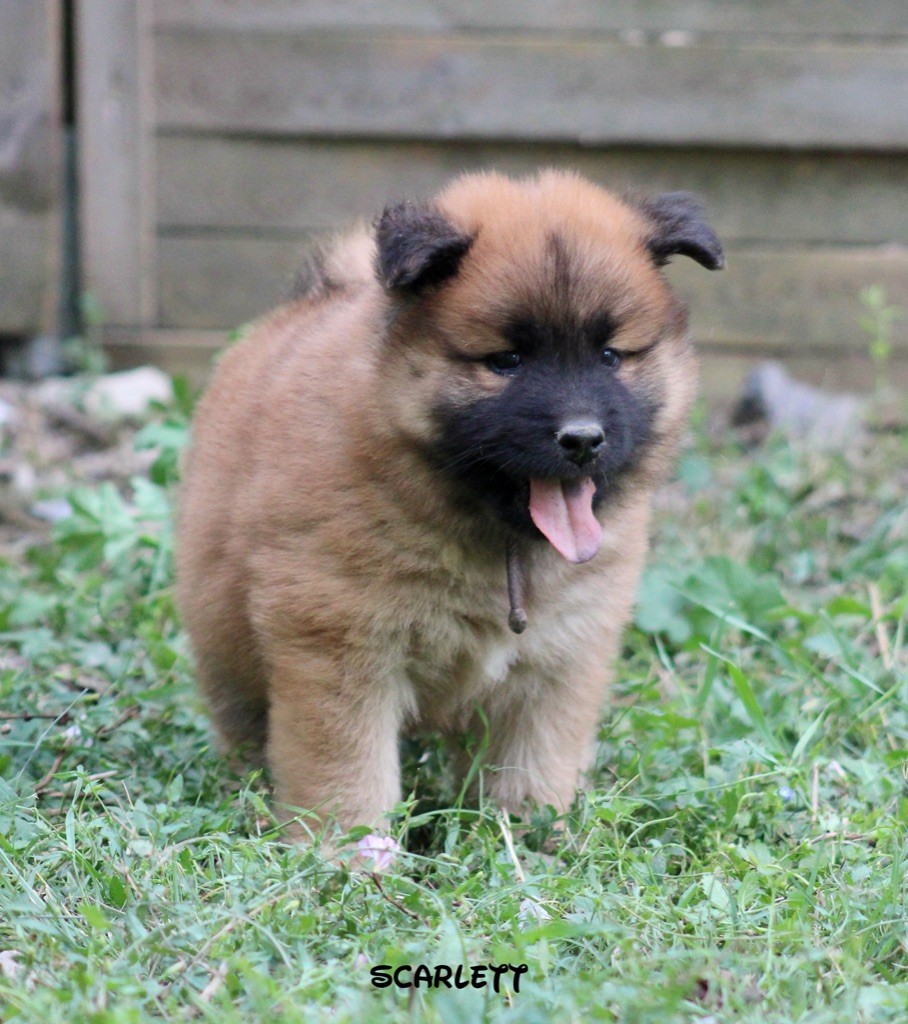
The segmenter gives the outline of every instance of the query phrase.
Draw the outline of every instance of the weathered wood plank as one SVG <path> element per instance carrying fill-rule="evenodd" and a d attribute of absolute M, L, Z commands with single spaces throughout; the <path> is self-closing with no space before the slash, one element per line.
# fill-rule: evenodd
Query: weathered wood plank
<path fill-rule="evenodd" d="M 44 212 L 29 213 L 0 206 L 0 249 L 2 264 L 0 271 L 0 333 L 23 334 L 37 333 L 53 329 L 56 312 L 57 259 L 52 243 L 55 237 L 48 214 Z"/>
<path fill-rule="evenodd" d="M 870 283 L 883 285 L 892 304 L 908 310 L 908 250 L 895 248 L 780 251 L 730 249 L 728 270 L 711 275 L 690 261 L 679 259 L 669 268 L 669 276 L 691 304 L 694 337 L 716 343 L 747 343 L 825 349 L 867 347 L 857 323 L 862 312 L 858 292 Z M 233 326 L 258 315 L 288 294 L 305 245 L 305 239 L 264 239 L 186 236 L 159 239 L 160 314 L 162 326 L 201 328 Z M 908 350 L 908 321 L 906 317 L 895 328 L 895 345 Z"/>
<path fill-rule="evenodd" d="M 228 344 L 226 332 L 212 332 L 172 331 L 143 328 L 105 328 L 100 335 L 111 370 L 124 370 L 146 365 L 155 365 L 172 375 L 185 377 L 195 389 L 203 387 L 209 381 L 217 354 Z"/>
<path fill-rule="evenodd" d="M 59 9 L 55 0 L 8 0 L 0 6 L 0 255 L 0 331 L 14 333 L 43 333 L 55 329 L 60 268 L 59 237 L 61 210 L 61 162 L 59 52 Z"/>
<path fill-rule="evenodd" d="M 823 47 L 634 46 L 615 42 L 437 36 L 327 36 L 162 30 L 157 36 L 157 86 L 161 127 L 233 133 L 425 138 L 487 138 L 610 143 L 684 144 L 891 149 L 908 146 L 908 47 L 827 46 Z"/>
<path fill-rule="evenodd" d="M 784 352 L 775 347 L 720 347 L 704 343 L 699 346 L 701 393 L 712 406 L 727 405 L 740 391 L 743 381 L 754 366 L 768 358 L 781 358 L 789 372 L 799 379 L 833 391 L 847 390 L 862 393 L 872 392 L 876 377 L 876 368 L 865 352 L 835 353 L 833 358 L 826 352 L 788 350 Z M 153 330 L 143 329 L 108 329 L 102 336 L 112 369 L 125 369 L 152 363 L 171 373 L 185 376 L 195 388 L 204 386 L 210 378 L 215 359 L 228 343 L 226 331 Z M 908 390 L 908 354 L 893 360 L 888 370 L 887 380 L 891 388 Z"/>
<path fill-rule="evenodd" d="M 679 259 L 669 268 L 668 275 L 682 296 L 690 302 L 693 335 L 701 342 L 773 344 L 802 348 L 866 348 L 870 342 L 858 325 L 864 311 L 859 299 L 861 289 L 877 283 L 885 289 L 890 304 L 908 310 L 908 249 L 893 246 L 876 249 L 838 249 L 771 252 L 730 249 L 727 271 L 720 274 L 706 274 L 689 260 Z M 894 328 L 894 345 L 908 350 L 908 323 L 904 319 Z"/>
<path fill-rule="evenodd" d="M 152 68 L 149 51 L 151 41 L 150 8 L 139 0 L 84 0 L 77 6 L 78 92 L 80 99 L 80 219 L 84 285 L 97 299 L 106 322 L 135 324 L 148 323 L 153 311 L 154 281 L 154 184 L 151 108 Z"/>
<path fill-rule="evenodd" d="M 35 3 L 31 0 L 12 0 L 0 6 L 0 203 L 25 211 L 47 210 L 59 202 L 59 93 L 55 6 L 52 0 Z"/>
<path fill-rule="evenodd" d="M 847 0 L 814 0 L 809 4 L 780 0 L 679 0 L 655 3 L 649 0 L 436 0 L 430 4 L 417 0 L 207 0 L 154 0 L 156 21 L 161 25 L 191 27 L 227 27 L 234 29 L 300 30 L 340 27 L 363 27 L 439 30 L 466 29 L 526 29 L 548 31 L 668 31 L 800 34 L 805 35 L 908 35 L 903 0 L 876 0 L 871 4 L 856 4 Z"/>
<path fill-rule="evenodd" d="M 687 189 L 703 196 L 717 231 L 725 241 L 839 242 L 876 244 L 894 241 L 908 244 L 908 156 L 861 154 L 828 155 L 715 151 L 592 150 L 569 146 L 525 146 L 400 143 L 299 142 L 164 136 L 157 145 L 159 227 L 268 231 L 337 229 L 354 218 L 372 219 L 389 200 L 430 195 L 461 170 L 494 168 L 520 176 L 545 166 L 569 167 L 619 192 L 635 186 L 649 191 Z"/>
<path fill-rule="evenodd" d="M 257 316 L 289 295 L 307 245 L 306 239 L 272 241 L 241 237 L 237 238 L 161 237 L 158 242 L 159 326 L 178 328 L 231 328 Z"/>

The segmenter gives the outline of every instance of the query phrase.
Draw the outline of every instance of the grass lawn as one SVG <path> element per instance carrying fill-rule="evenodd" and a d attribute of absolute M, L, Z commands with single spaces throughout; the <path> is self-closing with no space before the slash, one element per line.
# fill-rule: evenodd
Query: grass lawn
<path fill-rule="evenodd" d="M 315 848 L 289 848 L 276 841 L 265 778 L 234 778 L 213 753 L 172 602 L 168 519 L 175 450 L 185 431 L 177 413 L 140 433 L 139 443 L 162 446 L 150 479 L 137 480 L 124 499 L 113 485 L 77 490 L 52 544 L 9 555 L 0 566 L 0 1015 L 5 1022 L 362 1022 L 379 1021 L 863 1022 L 908 1020 L 908 786 L 908 701 L 906 637 L 908 560 L 908 438 L 902 433 L 871 435 L 844 455 L 799 450 L 777 438 L 752 451 L 711 437 L 703 423 L 661 501 L 653 554 L 602 730 L 594 788 L 580 800 L 559 834 L 543 810 L 527 835 L 518 835 L 493 807 L 460 807 L 438 747 L 407 750 L 407 793 L 391 834 L 409 849 L 381 876 L 330 865 Z M 516 991 L 513 971 L 485 988 L 372 987 L 372 966 L 505 964 L 528 965 Z"/>

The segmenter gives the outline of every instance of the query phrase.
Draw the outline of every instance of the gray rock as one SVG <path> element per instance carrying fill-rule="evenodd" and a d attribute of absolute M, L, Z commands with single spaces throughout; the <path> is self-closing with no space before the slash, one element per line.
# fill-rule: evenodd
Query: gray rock
<path fill-rule="evenodd" d="M 853 442 L 856 434 L 862 430 L 865 402 L 856 395 L 845 393 L 830 393 L 792 378 L 779 362 L 765 362 L 756 367 L 747 378 L 741 395 L 732 412 L 732 425 L 745 425 L 762 419 L 771 427 L 793 438 L 804 440 L 816 447 L 826 449 L 844 448 Z"/>

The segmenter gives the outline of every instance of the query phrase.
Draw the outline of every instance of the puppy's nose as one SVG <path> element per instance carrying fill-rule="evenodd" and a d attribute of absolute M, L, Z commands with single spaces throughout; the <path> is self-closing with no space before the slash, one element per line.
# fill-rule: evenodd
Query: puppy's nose
<path fill-rule="evenodd" d="M 567 458 L 581 466 L 594 459 L 597 455 L 604 441 L 604 433 L 600 423 L 593 421 L 575 421 L 565 424 L 556 434 L 556 439 L 565 451 Z"/>

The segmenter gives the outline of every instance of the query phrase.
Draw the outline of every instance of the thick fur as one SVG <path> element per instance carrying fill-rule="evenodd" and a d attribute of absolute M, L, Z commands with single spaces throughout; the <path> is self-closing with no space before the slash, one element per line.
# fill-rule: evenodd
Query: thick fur
<path fill-rule="evenodd" d="M 353 824 L 376 825 L 399 798 L 398 740 L 402 733 L 424 729 L 488 731 L 486 794 L 516 813 L 535 801 L 567 809 L 592 759 L 597 721 L 646 552 L 652 492 L 671 465 L 695 389 L 696 373 L 683 308 L 658 269 L 674 251 L 717 267 L 722 249 L 688 195 L 626 203 L 569 173 L 548 172 L 519 183 L 494 174 L 464 176 L 428 204 L 391 207 L 373 229 L 348 235 L 311 270 L 307 295 L 273 313 L 223 359 L 197 414 L 182 496 L 179 544 L 179 600 L 195 653 L 200 683 L 225 748 L 261 747 L 272 770 L 279 802 Z M 570 564 L 542 537 L 526 510 L 529 478 L 580 476 L 554 438 L 560 423 L 577 415 L 599 417 L 607 437 L 591 468 L 604 540 L 597 556 L 585 564 Z M 509 544 L 518 546 L 526 574 L 529 629 L 519 637 L 509 631 L 505 555 Z M 520 368 L 494 368 L 488 357 L 504 351 L 521 355 Z M 603 364 L 605 348 L 622 354 L 617 368 Z"/>

